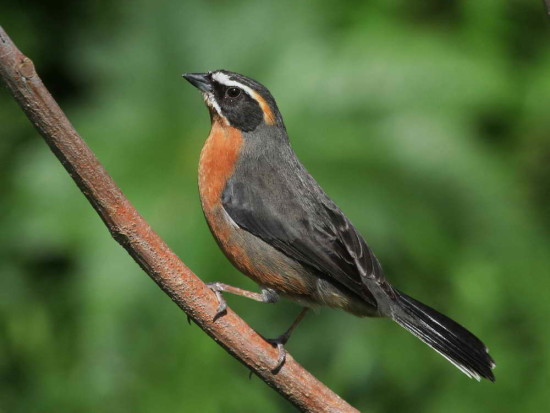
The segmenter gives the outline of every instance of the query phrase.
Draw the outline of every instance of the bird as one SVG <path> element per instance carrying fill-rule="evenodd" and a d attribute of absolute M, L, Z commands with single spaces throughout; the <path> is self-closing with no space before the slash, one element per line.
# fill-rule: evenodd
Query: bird
<path fill-rule="evenodd" d="M 277 338 L 267 340 L 279 350 L 274 373 L 281 369 L 286 359 L 285 343 L 310 308 L 325 306 L 343 310 L 359 317 L 381 317 L 391 319 L 428 345 L 470 378 L 496 381 L 492 370 L 496 366 L 483 342 L 455 321 L 393 287 L 388 280 L 379 261 L 363 237 L 302 164 L 292 148 L 282 116 L 272 95 L 262 84 L 244 75 L 221 69 L 200 73 L 186 73 L 181 75 L 201 92 L 210 115 L 211 129 L 200 154 L 198 177 L 199 194 L 203 212 L 210 230 L 223 253 L 237 269 L 258 284 L 261 292 L 253 292 L 219 282 L 207 283 L 218 299 L 217 319 L 225 313 L 227 305 L 222 293 L 232 293 L 266 303 L 275 303 L 282 297 L 298 303 L 303 309 L 287 331 Z"/>

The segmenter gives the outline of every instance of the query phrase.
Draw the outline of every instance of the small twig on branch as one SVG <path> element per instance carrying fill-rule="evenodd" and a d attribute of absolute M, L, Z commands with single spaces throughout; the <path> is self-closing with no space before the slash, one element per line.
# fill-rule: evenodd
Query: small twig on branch
<path fill-rule="evenodd" d="M 31 122 L 42 136 L 105 223 L 115 240 L 124 247 L 136 262 L 187 315 L 222 347 L 303 412 L 356 412 L 356 410 L 314 377 L 289 356 L 281 370 L 276 375 L 271 372 L 279 353 L 229 308 L 224 316 L 213 321 L 216 314 L 218 303 L 214 293 L 175 255 L 132 206 L 89 148 L 80 137 L 37 75 L 32 61 L 23 55 L 0 26 L 0 74 L 11 93 Z"/>

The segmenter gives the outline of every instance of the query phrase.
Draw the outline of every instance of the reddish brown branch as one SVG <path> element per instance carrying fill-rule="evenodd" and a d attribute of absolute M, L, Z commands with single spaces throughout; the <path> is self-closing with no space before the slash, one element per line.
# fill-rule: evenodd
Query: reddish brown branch
<path fill-rule="evenodd" d="M 0 26 L 0 74 L 15 99 L 100 216 L 117 242 L 122 245 L 141 267 L 179 307 L 183 310 L 210 336 L 233 356 L 249 368 L 263 380 L 301 410 L 311 412 L 357 412 L 353 408 L 298 364 L 291 356 L 287 356 L 286 363 L 277 374 L 272 374 L 271 369 L 276 363 L 278 352 L 229 308 L 227 314 L 213 322 L 218 303 L 215 296 L 205 285 L 169 248 L 132 206 L 89 148 L 80 137 L 37 75 L 33 63 L 18 50 Z"/>

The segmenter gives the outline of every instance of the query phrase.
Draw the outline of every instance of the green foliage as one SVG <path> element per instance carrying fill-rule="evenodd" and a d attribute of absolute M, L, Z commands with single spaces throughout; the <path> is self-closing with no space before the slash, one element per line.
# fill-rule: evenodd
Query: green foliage
<path fill-rule="evenodd" d="M 550 91 L 549 26 L 540 1 L 427 2 L 389 1 L 246 2 L 144 1 L 132 2 L 69 2 L 49 8 L 43 1 L 2 7 L 2 24 L 25 54 L 29 55 L 76 127 L 135 206 L 187 264 L 206 281 L 218 280 L 253 289 L 255 285 L 232 268 L 215 245 L 203 220 L 196 189 L 196 169 L 200 149 L 209 129 L 209 118 L 198 93 L 179 77 L 181 73 L 223 68 L 244 73 L 266 84 L 277 98 L 296 151 L 311 172 L 367 238 L 396 286 L 456 319 L 484 339 L 497 362 L 497 384 L 471 382 L 424 345 L 389 321 L 361 319 L 327 309 L 307 318 L 288 345 L 296 359 L 339 394 L 361 410 L 411 412 L 542 411 L 550 402 L 547 387 L 550 369 L 549 289 Z M 109 235 L 102 222 L 4 90 L 0 102 L 0 412 L 273 412 L 290 410 L 288 403 L 248 372 L 194 326 L 187 326 L 185 315 L 149 280 Z M 229 296 L 229 304 L 266 337 L 278 335 L 300 310 L 293 304 L 264 305 Z"/>

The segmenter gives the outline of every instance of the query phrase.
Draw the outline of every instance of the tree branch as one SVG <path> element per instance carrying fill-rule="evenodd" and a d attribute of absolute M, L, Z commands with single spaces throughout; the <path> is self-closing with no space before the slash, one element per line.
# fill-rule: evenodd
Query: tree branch
<path fill-rule="evenodd" d="M 15 99 L 100 216 L 116 241 L 125 248 L 132 257 L 141 267 L 180 308 L 202 329 L 229 353 L 241 362 L 298 408 L 307 412 L 357 412 L 353 408 L 297 363 L 291 356 L 287 356 L 286 363 L 276 375 L 270 372 L 277 360 L 278 352 L 229 308 L 227 314 L 213 321 L 218 303 L 214 294 L 169 248 L 132 206 L 89 148 L 80 137 L 37 75 L 32 61 L 23 55 L 0 26 L 0 74 Z"/>

